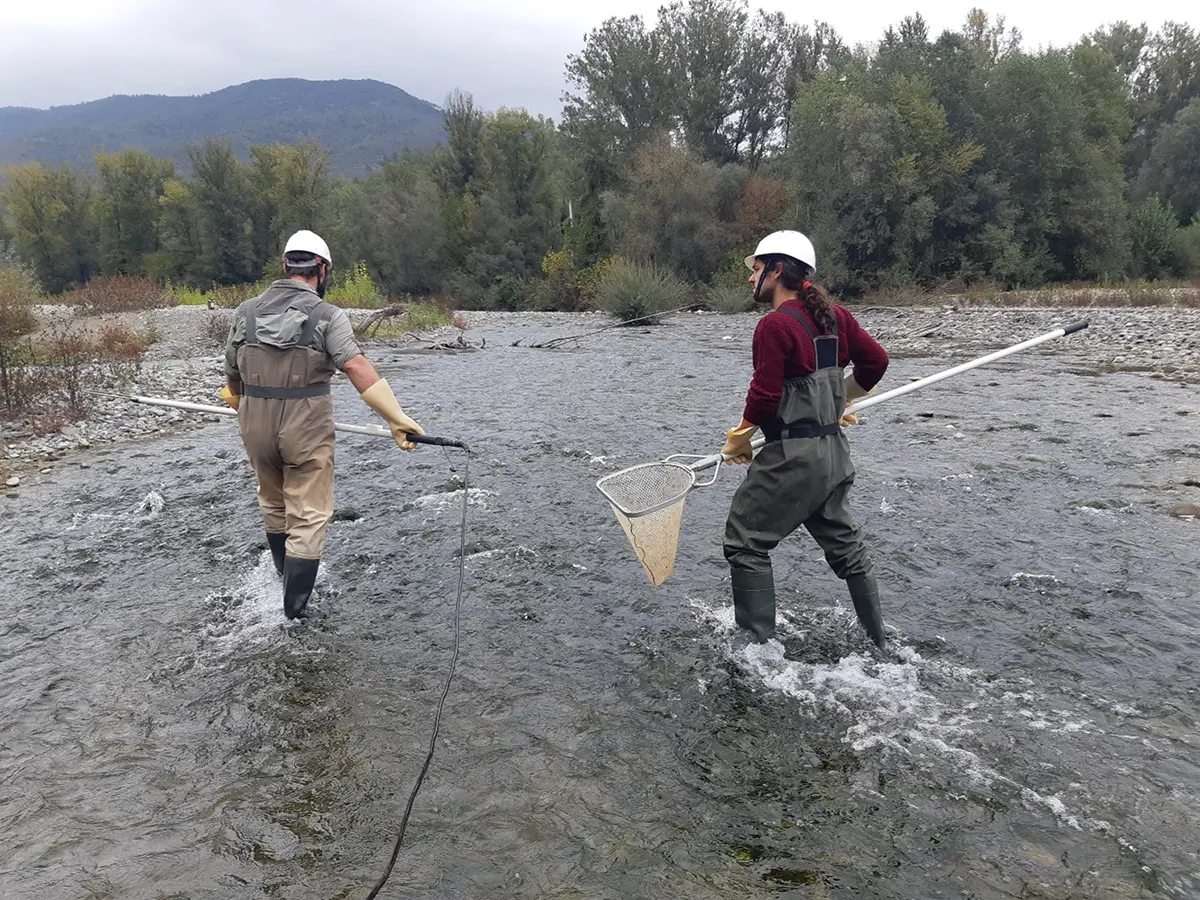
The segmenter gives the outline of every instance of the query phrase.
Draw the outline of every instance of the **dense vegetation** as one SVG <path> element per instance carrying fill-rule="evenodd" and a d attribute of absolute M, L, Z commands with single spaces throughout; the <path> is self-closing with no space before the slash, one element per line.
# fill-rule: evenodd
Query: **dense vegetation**
<path fill-rule="evenodd" d="M 385 295 L 448 295 L 465 307 L 574 309 L 611 297 L 618 306 L 643 287 L 668 303 L 699 294 L 736 308 L 745 298 L 739 259 L 770 228 L 799 227 L 814 236 L 822 279 L 845 296 L 892 289 L 987 284 L 1011 288 L 1067 282 L 1118 283 L 1128 280 L 1195 276 L 1200 268 L 1200 35 L 1185 25 L 1112 25 L 1062 49 L 1025 51 L 1016 31 L 976 10 L 960 30 L 932 35 L 919 17 L 904 19 L 871 47 L 849 47 L 826 25 L 803 26 L 732 0 L 693 0 L 664 7 L 653 28 L 638 17 L 609 19 L 587 35 L 580 52 L 569 57 L 562 120 L 558 124 L 519 109 L 479 110 L 467 94 L 455 93 L 444 103 L 444 145 L 392 157 L 367 178 L 334 177 L 329 150 L 311 141 L 254 145 L 243 162 L 231 142 L 209 138 L 188 148 L 188 175 L 142 149 L 98 154 L 90 168 L 30 163 L 9 169 L 1 239 L 47 291 L 59 292 L 99 275 L 138 275 L 202 289 L 252 282 L 275 272 L 282 240 L 297 227 L 311 227 L 328 238 L 339 273 L 351 273 L 359 260 Z"/>

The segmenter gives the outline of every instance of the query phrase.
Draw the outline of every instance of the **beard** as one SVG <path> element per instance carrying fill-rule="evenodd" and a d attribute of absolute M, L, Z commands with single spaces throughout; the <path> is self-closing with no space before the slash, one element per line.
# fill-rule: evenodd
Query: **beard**
<path fill-rule="evenodd" d="M 772 284 L 768 286 L 763 285 L 761 279 L 755 291 L 754 298 L 755 303 L 765 305 L 769 305 L 773 304 L 776 290 L 776 284 Z"/>

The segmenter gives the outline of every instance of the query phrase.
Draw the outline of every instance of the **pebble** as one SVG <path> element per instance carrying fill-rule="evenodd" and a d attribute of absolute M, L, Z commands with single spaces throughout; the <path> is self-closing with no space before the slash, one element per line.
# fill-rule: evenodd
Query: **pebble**
<path fill-rule="evenodd" d="M 5 483 L 7 487 L 18 487 L 20 483 L 20 480 L 18 476 L 12 476 L 7 479 Z"/>

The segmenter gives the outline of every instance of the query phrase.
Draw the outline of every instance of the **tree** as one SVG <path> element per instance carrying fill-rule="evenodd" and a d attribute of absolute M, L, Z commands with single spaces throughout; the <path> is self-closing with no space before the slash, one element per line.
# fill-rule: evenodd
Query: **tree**
<path fill-rule="evenodd" d="M 202 148 L 190 146 L 188 152 L 194 174 L 190 192 L 196 202 L 204 278 L 218 284 L 236 284 L 257 280 L 267 260 L 256 260 L 253 243 L 251 182 L 242 163 L 234 155 L 231 143 L 207 138 Z"/>
<path fill-rule="evenodd" d="M 565 72 L 568 88 L 563 95 L 563 130 L 585 160 L 593 192 L 613 186 L 620 172 L 619 161 L 654 136 L 673 128 L 677 89 L 674 79 L 676 68 L 670 63 L 670 50 L 659 30 L 647 31 L 640 15 L 626 18 L 611 18 L 586 35 L 581 53 L 569 55 Z"/>
<path fill-rule="evenodd" d="M 168 160 L 158 159 L 143 151 L 130 148 L 120 153 L 98 153 L 95 158 L 100 184 L 96 205 L 100 268 L 106 274 L 122 274 L 141 275 L 146 273 L 146 258 L 158 249 L 157 217 L 166 181 L 174 175 L 174 165 Z"/>
<path fill-rule="evenodd" d="M 364 221 L 368 228 L 361 238 L 365 259 L 376 274 L 381 286 L 392 295 L 409 292 L 428 293 L 441 289 L 447 270 L 445 262 L 447 237 L 438 188 L 429 174 L 416 162 L 411 160 L 391 160 L 368 184 Z"/>
<path fill-rule="evenodd" d="M 1142 197 L 1156 195 L 1167 198 L 1177 218 L 1184 223 L 1190 220 L 1200 211 L 1200 96 L 1190 102 L 1173 121 L 1163 128 L 1138 179 L 1135 192 Z"/>
<path fill-rule="evenodd" d="M 672 145 L 665 137 L 638 150 L 629 177 L 629 190 L 607 195 L 604 214 L 613 235 L 613 248 L 632 261 L 664 267 L 692 281 L 707 281 L 725 262 L 740 236 L 735 223 L 738 202 L 748 173 L 734 165 L 722 167 L 699 158 L 692 150 Z"/>
<path fill-rule="evenodd" d="M 35 162 L 8 169 L 9 182 L 0 193 L 13 219 L 13 233 L 19 254 L 34 270 L 37 279 L 45 290 L 52 293 L 63 291 L 75 284 L 83 284 L 98 268 L 95 259 L 90 187 L 80 174 L 65 164 L 50 168 Z"/>
<path fill-rule="evenodd" d="M 145 260 L 145 274 L 158 279 L 174 279 L 193 284 L 205 284 L 209 273 L 201 258 L 203 253 L 199 208 L 194 195 L 185 182 L 178 178 L 169 178 L 164 183 L 162 196 L 158 198 L 157 231 L 158 249 Z"/>
<path fill-rule="evenodd" d="M 287 236 L 302 228 L 323 233 L 330 220 L 326 205 L 332 191 L 328 156 L 316 142 L 304 138 L 296 145 L 256 145 L 250 147 L 251 162 L 248 178 L 253 187 L 254 258 L 269 264 L 280 255 Z"/>
<path fill-rule="evenodd" d="M 734 120 L 739 94 L 745 94 L 738 83 L 738 76 L 743 73 L 743 37 L 749 20 L 745 0 L 688 0 L 687 4 L 676 2 L 661 9 L 657 29 L 665 48 L 677 105 L 675 117 L 684 140 L 701 158 L 720 164 L 736 161 L 739 156 L 738 137 Z"/>

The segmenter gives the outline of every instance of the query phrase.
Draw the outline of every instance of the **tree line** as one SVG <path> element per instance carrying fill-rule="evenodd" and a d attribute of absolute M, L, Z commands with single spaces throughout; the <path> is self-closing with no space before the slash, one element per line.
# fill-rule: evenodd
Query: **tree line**
<path fill-rule="evenodd" d="M 130 274 L 199 287 L 252 282 L 275 274 L 282 240 L 302 226 L 326 235 L 341 273 L 361 260 L 388 294 L 450 294 L 467 306 L 572 308 L 615 258 L 699 284 L 734 284 L 744 278 L 738 261 L 761 235 L 777 226 L 804 229 L 817 243 L 821 280 L 848 296 L 906 286 L 989 283 L 1017 289 L 1053 283 L 1195 276 L 1200 268 L 1200 35 L 1184 24 L 1108 26 L 1065 48 L 1027 50 L 1006 22 L 974 9 L 961 28 L 934 35 L 920 16 L 906 18 L 870 46 L 849 46 L 828 24 L 799 25 L 782 14 L 750 10 L 745 0 L 691 0 L 663 6 L 653 27 L 637 16 L 603 21 L 566 62 L 567 89 L 560 123 L 518 109 L 480 110 L 467 93 L 455 92 L 444 103 L 446 142 L 434 151 L 399 154 L 362 180 L 331 178 L 326 154 L 316 143 L 251 147 L 246 161 L 216 138 L 189 149 L 190 173 L 139 150 L 97 154 L 93 170 L 28 163 L 7 171 L 0 238 L 52 293 L 100 274 Z"/>

